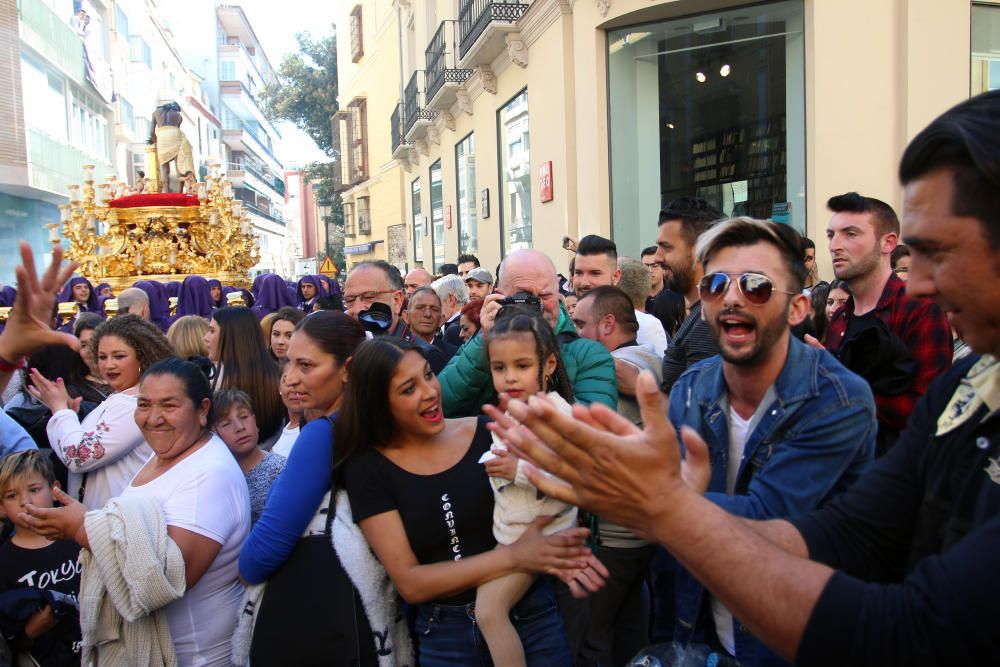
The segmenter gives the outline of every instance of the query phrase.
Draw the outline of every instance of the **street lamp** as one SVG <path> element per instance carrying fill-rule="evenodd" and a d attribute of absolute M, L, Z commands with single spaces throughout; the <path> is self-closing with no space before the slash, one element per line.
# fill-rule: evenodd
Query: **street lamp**
<path fill-rule="evenodd" d="M 333 213 L 333 202 L 329 199 L 317 200 L 317 208 L 323 227 L 325 239 L 326 253 L 327 258 L 331 256 L 331 244 L 329 223 Z"/>

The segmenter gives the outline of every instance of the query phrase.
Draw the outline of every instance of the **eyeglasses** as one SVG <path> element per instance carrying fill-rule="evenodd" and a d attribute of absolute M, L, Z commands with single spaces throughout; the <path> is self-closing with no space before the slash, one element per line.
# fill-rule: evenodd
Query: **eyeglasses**
<path fill-rule="evenodd" d="M 798 293 L 776 289 L 771 279 L 762 274 L 749 272 L 737 275 L 718 272 L 704 276 L 699 285 L 699 294 L 704 302 L 714 302 L 721 298 L 728 292 L 731 282 L 731 278 L 737 278 L 737 284 L 740 292 L 752 305 L 763 305 L 770 299 L 773 292 L 794 295 Z"/>
<path fill-rule="evenodd" d="M 359 300 L 360 300 L 364 303 L 371 303 L 376 297 L 380 295 L 393 293 L 400 290 L 388 289 L 390 290 L 372 291 L 354 295 L 344 295 L 344 304 L 349 307 Z"/>

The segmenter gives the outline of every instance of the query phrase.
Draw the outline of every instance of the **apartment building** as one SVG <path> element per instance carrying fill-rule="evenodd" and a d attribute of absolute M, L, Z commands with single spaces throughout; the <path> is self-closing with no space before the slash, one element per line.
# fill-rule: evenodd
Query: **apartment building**
<path fill-rule="evenodd" d="M 853 188 L 902 206 L 895 166 L 907 141 L 937 114 L 968 95 L 1000 85 L 1000 8 L 997 3 L 962 0 L 905 0 L 893 3 L 810 0 L 741 1 L 731 0 L 361 0 L 346 3 L 338 20 L 344 201 L 349 205 L 350 258 L 389 257 L 391 243 L 406 243 L 398 264 L 434 269 L 471 250 L 490 268 L 513 249 L 531 246 L 550 254 L 565 273 L 570 255 L 562 250 L 563 238 L 595 233 L 615 238 L 622 254 L 635 255 L 655 239 L 657 210 L 675 196 L 696 195 L 708 198 L 728 214 L 749 214 L 789 223 L 818 242 L 822 273 L 830 275 L 825 245 L 826 199 Z"/>

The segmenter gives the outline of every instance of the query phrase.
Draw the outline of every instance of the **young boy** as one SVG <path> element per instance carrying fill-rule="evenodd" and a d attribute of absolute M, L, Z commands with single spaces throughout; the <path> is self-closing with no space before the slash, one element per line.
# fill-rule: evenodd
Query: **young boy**
<path fill-rule="evenodd" d="M 80 585 L 79 544 L 70 540 L 51 541 L 35 532 L 18 517 L 28 503 L 40 507 L 54 507 L 53 491 L 58 487 L 47 451 L 27 450 L 8 455 L 0 460 L 0 508 L 15 527 L 14 535 L 0 546 L 0 618 L 4 619 L 5 638 L 15 655 L 30 656 L 39 665 L 59 665 L 80 664 L 80 631 L 76 597 Z"/>

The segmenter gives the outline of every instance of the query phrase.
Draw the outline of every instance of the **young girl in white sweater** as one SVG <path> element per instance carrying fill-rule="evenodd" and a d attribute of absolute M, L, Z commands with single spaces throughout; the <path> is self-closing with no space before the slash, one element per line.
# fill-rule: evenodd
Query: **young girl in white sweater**
<path fill-rule="evenodd" d="M 539 313 L 519 306 L 508 306 L 500 311 L 484 345 L 485 356 L 496 391 L 506 393 L 509 397 L 524 400 L 537 393 L 546 392 L 549 398 L 568 412 L 572 398 L 572 391 L 560 354 L 557 340 L 552 328 Z M 577 514 L 576 508 L 542 494 L 530 483 L 519 465 L 519 460 L 494 436 L 494 445 L 480 460 L 486 467 L 494 493 L 494 535 L 500 545 L 512 544 L 538 516 L 556 516 L 543 532 L 550 534 L 575 525 Z M 531 586 L 534 576 L 526 573 L 514 573 L 493 580 L 479 587 L 476 598 L 476 620 L 486 641 L 495 666 L 518 667 L 525 665 L 525 654 L 520 640 L 509 618 L 510 611 Z"/>

